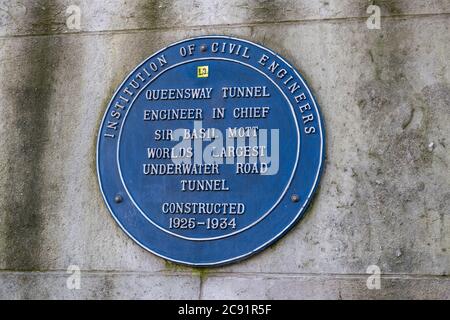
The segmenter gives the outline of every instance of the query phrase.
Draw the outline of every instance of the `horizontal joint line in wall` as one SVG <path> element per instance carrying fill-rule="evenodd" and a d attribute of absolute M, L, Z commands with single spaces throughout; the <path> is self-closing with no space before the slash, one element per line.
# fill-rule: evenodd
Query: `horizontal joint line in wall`
<path fill-rule="evenodd" d="M 189 31 L 201 29 L 226 28 L 233 28 L 252 27 L 272 25 L 288 25 L 308 23 L 319 22 L 334 22 L 357 21 L 364 21 L 369 17 L 361 16 L 359 17 L 315 18 L 307 19 L 289 20 L 265 22 L 242 23 L 220 24 L 198 25 L 190 25 L 178 27 L 150 28 L 121 29 L 101 30 L 85 30 L 74 32 L 54 32 L 40 33 L 0 35 L 0 40 L 14 38 L 40 37 L 53 36 L 84 36 L 107 35 L 134 33 L 139 33 L 149 31 L 171 31 L 184 30 Z M 395 15 L 381 16 L 382 19 L 399 19 L 404 20 L 410 18 L 424 18 L 438 16 L 449 16 L 450 13 L 429 13 L 425 14 L 413 14 Z"/>

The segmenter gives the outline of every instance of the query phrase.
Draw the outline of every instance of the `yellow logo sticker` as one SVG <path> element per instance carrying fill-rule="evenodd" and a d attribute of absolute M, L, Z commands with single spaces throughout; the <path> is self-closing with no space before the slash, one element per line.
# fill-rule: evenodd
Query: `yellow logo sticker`
<path fill-rule="evenodd" d="M 209 75 L 209 70 L 208 66 L 198 66 L 197 69 L 197 78 L 207 78 Z"/>

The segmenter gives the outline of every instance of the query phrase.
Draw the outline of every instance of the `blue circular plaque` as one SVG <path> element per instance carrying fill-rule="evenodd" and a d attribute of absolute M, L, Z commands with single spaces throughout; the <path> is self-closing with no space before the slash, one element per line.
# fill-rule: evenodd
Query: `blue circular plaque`
<path fill-rule="evenodd" d="M 245 258 L 263 249 L 284 235 L 304 214 L 318 184 L 324 157 L 324 130 L 318 106 L 309 88 L 299 73 L 284 59 L 269 49 L 245 40 L 222 36 L 208 36 L 184 40 L 164 48 L 141 63 L 125 80 L 114 95 L 104 116 L 99 133 L 97 151 L 97 167 L 100 186 L 105 201 L 113 217 L 124 231 L 143 248 L 170 261 L 195 266 L 221 265 Z"/>

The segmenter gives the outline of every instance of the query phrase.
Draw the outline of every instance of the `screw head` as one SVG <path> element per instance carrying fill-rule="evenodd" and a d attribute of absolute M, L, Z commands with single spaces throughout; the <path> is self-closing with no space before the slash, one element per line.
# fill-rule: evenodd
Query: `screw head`
<path fill-rule="evenodd" d="M 114 201 L 117 203 L 121 203 L 123 201 L 123 197 L 119 194 L 118 194 L 114 197 Z"/>
<path fill-rule="evenodd" d="M 300 200 L 300 198 L 297 194 L 293 194 L 291 197 L 291 201 L 295 203 L 299 202 Z"/>
<path fill-rule="evenodd" d="M 200 48 L 201 53 L 202 52 L 206 52 L 207 50 L 207 46 L 205 45 L 201 45 Z"/>

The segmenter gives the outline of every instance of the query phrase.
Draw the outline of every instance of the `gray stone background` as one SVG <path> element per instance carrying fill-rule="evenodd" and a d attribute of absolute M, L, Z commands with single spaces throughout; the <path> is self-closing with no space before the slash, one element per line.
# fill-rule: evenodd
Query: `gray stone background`
<path fill-rule="evenodd" d="M 450 0 L 399 0 L 393 1 L 341 0 L 257 1 L 181 0 L 177 1 L 119 0 L 0 0 L 0 298 L 12 299 L 61 298 L 225 299 L 370 298 L 450 298 L 449 266 L 450 228 Z M 243 262 L 220 268 L 194 269 L 171 264 L 141 249 L 119 229 L 104 205 L 97 182 L 95 163 L 96 134 L 111 94 L 135 66 L 158 49 L 183 38 L 209 34 L 222 34 L 240 37 L 267 46 L 284 56 L 300 70 L 312 88 L 321 107 L 327 131 L 327 161 L 320 189 L 306 217 L 287 236 L 265 251 Z M 368 30 L 366 8 L 371 4 L 380 5 L 382 14 L 380 30 Z M 72 291 L 66 287 L 68 265 L 78 265 L 81 269 L 81 289 Z M 368 265 L 378 265 L 382 271 L 381 290 L 367 290 Z M 68 5 L 78 5 L 81 10 L 81 30 L 67 29 Z"/>

